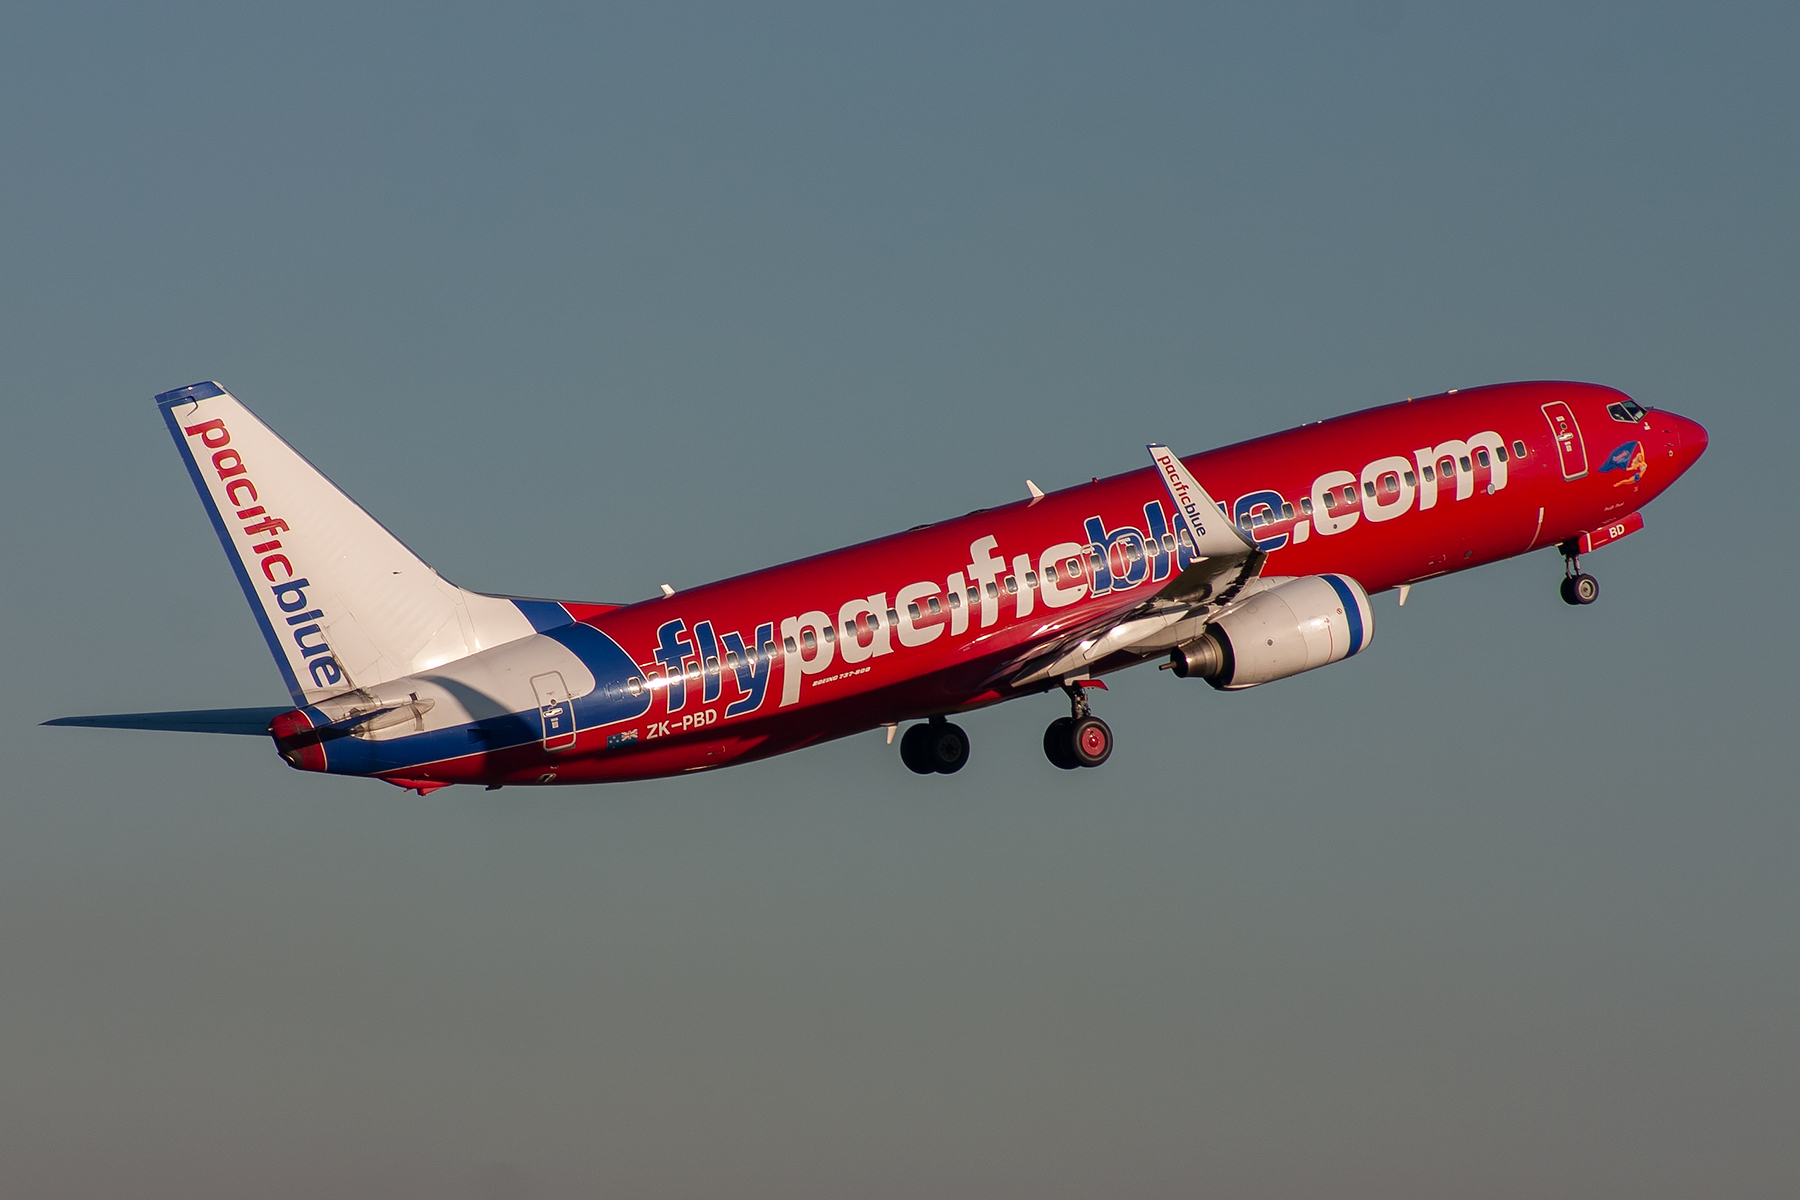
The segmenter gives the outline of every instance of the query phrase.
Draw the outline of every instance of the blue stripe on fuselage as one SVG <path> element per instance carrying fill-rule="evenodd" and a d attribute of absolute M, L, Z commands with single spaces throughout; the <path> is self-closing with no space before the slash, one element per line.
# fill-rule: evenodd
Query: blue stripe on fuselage
<path fill-rule="evenodd" d="M 542 633 L 571 624 L 573 619 L 561 603 L 552 601 L 512 598 L 512 602 L 530 622 L 535 632 Z"/>
<path fill-rule="evenodd" d="M 330 774 L 369 775 L 414 767 L 478 753 L 497 751 L 542 741 L 542 728 L 535 708 L 488 717 L 452 727 L 379 740 L 368 740 L 347 735 L 330 738 L 323 743 Z M 572 623 L 542 633 L 575 653 L 596 679 L 594 689 L 572 702 L 576 731 L 583 731 L 641 717 L 651 708 L 652 694 L 636 665 L 614 639 L 592 626 Z M 330 724 L 330 718 L 314 707 L 305 711 L 316 727 Z M 634 694 L 629 684 L 636 678 L 639 690 Z M 420 679 L 436 682 L 429 672 Z"/>

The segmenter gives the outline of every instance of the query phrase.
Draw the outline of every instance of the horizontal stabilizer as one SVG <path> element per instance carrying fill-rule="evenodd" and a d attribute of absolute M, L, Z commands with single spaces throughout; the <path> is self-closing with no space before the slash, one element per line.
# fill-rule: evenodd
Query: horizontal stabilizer
<path fill-rule="evenodd" d="M 74 716 L 45 721 L 43 725 L 131 729 L 268 736 L 270 724 L 276 716 L 288 711 L 289 707 L 257 707 L 231 709 Z"/>

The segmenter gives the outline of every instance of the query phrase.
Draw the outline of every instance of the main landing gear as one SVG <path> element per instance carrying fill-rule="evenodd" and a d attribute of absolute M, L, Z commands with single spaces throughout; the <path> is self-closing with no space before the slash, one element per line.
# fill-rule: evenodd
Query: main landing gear
<path fill-rule="evenodd" d="M 911 726 L 902 737 L 900 751 L 903 763 L 916 774 L 954 774 L 966 764 L 970 753 L 970 741 L 964 730 L 939 715 L 931 718 L 928 722 Z"/>
<path fill-rule="evenodd" d="M 1113 748 L 1113 734 L 1107 723 L 1091 714 L 1085 689 L 1106 687 L 1102 682 L 1083 680 L 1063 685 L 1070 698 L 1072 715 L 1052 722 L 1044 733 L 1043 746 L 1048 761 L 1060 768 L 1097 767 L 1108 761 Z M 905 766 L 916 774 L 954 774 L 967 763 L 971 744 L 965 731 L 940 715 L 909 727 L 900 740 L 900 755 Z"/>
<path fill-rule="evenodd" d="M 1080 767 L 1098 767 L 1109 759 L 1113 746 L 1113 734 L 1105 722 L 1091 714 L 1085 691 L 1089 686 L 1105 687 L 1096 681 L 1077 681 L 1063 686 L 1071 699 L 1072 716 L 1054 720 L 1044 732 L 1043 747 L 1047 759 L 1058 768 L 1070 770 Z"/>
<path fill-rule="evenodd" d="M 1559 545 L 1565 561 L 1565 577 L 1560 586 L 1560 593 L 1564 602 L 1571 605 L 1590 605 L 1599 598 L 1599 582 L 1591 575 L 1581 572 L 1579 558 L 1579 542 L 1572 540 Z"/>

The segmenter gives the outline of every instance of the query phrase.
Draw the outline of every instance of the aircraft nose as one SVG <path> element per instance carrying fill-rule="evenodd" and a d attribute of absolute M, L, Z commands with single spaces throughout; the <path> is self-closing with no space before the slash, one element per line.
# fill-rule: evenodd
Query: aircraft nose
<path fill-rule="evenodd" d="M 1709 437 L 1704 427 L 1695 421 L 1672 413 L 1664 414 L 1670 426 L 1670 433 L 1674 439 L 1678 469 L 1685 472 L 1704 452 L 1709 444 Z"/>

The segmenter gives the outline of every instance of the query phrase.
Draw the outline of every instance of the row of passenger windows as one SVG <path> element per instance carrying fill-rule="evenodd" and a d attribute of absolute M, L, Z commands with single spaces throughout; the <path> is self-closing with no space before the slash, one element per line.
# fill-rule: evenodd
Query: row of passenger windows
<path fill-rule="evenodd" d="M 1465 473 L 1471 472 L 1474 465 L 1490 468 L 1492 461 L 1486 448 L 1477 448 L 1472 458 L 1466 454 L 1457 458 L 1446 456 L 1438 461 L 1435 470 L 1431 464 L 1421 468 L 1425 482 L 1454 479 L 1458 469 Z M 1395 473 L 1390 472 L 1380 477 L 1381 493 L 1397 494 L 1399 485 L 1387 482 Z M 1353 504 L 1356 499 L 1356 489 L 1353 484 L 1342 487 L 1342 504 Z M 1525 443 L 1520 439 L 1512 444 L 1512 458 L 1523 459 L 1527 453 Z M 1325 493 L 1325 505 L 1328 510 L 1335 509 L 1339 503 L 1337 490 Z M 1363 492 L 1369 498 L 1377 498 L 1377 481 L 1363 481 Z M 1407 487 L 1415 487 L 1419 479 L 1410 469 L 1400 474 Z M 1508 450 L 1502 446 L 1495 449 L 1494 456 L 1502 463 L 1508 462 Z M 1301 506 L 1303 514 L 1311 515 L 1313 509 L 1310 499 L 1302 499 Z M 1292 506 L 1284 505 L 1284 518 L 1292 518 Z"/>
<path fill-rule="evenodd" d="M 1447 456 L 1439 461 L 1435 474 L 1432 465 L 1422 468 L 1425 481 L 1453 479 L 1458 468 L 1467 473 L 1473 469 L 1470 457 L 1466 455 L 1457 460 Z M 1060 564 L 1045 565 L 1042 582 L 1054 585 L 1061 578 L 1073 579 L 1081 573 L 1080 558 L 1072 557 Z M 1271 511 L 1258 511 L 1242 523 L 1246 529 L 1296 518 L 1295 507 L 1283 502 L 1279 518 Z M 916 622 L 926 614 L 940 616 L 945 608 L 937 596 L 928 597 L 924 611 L 917 602 L 908 604 L 908 617 Z M 1149 544 L 1172 556 L 1178 549 L 1177 538 L 1166 533 Z M 1128 560 L 1134 562 L 1144 557 L 1145 550 L 1134 541 L 1125 542 L 1123 549 Z M 800 641 L 809 652 L 817 649 L 817 639 L 810 628 L 802 631 Z M 1492 465 L 1486 448 L 1476 448 L 1473 461 L 1484 468 Z M 1346 484 L 1342 489 L 1342 504 L 1355 504 L 1356 486 Z M 1018 577 L 1007 575 L 1002 582 L 1007 594 L 1017 594 Z M 1041 585 L 1037 571 L 1027 571 L 1023 580 L 1029 589 Z M 869 630 L 879 631 L 882 618 L 877 613 L 865 614 Z M 967 589 L 967 602 L 971 607 L 979 602 L 982 592 L 973 585 Z M 1335 509 L 1340 503 L 1335 489 L 1324 496 L 1326 509 Z M 950 609 L 961 607 L 962 592 L 950 592 L 946 599 Z M 1300 512 L 1308 517 L 1315 511 L 1310 497 L 1300 499 Z M 1523 459 L 1527 452 L 1524 441 L 1513 442 L 1512 456 Z M 844 621 L 844 635 L 858 637 L 857 621 Z M 1410 469 L 1402 473 L 1406 487 L 1416 487 L 1417 477 Z M 898 610 L 889 607 L 885 618 L 891 627 L 899 622 Z M 1381 478 L 1384 493 L 1395 494 L 1399 486 L 1386 482 L 1391 472 Z M 1364 482 L 1365 495 L 1374 499 L 1378 493 L 1375 481 Z M 828 644 L 836 640 L 836 626 L 826 626 L 823 637 Z M 1000 587 L 990 581 L 985 587 L 989 599 L 998 597 Z M 794 654 L 799 648 L 792 637 L 783 640 L 787 653 Z M 1090 551 L 1087 557 L 1095 570 L 1101 566 L 1101 555 Z M 1495 454 L 1501 463 L 1509 460 L 1505 446 L 1495 449 Z M 736 655 L 727 653 L 727 665 L 735 670 L 738 664 Z M 745 658 L 759 662 L 760 649 Z M 717 659 L 711 659 L 707 670 L 717 670 Z"/>
<path fill-rule="evenodd" d="M 961 608 L 965 601 L 971 609 L 980 603 L 984 591 L 973 584 L 965 591 L 951 591 L 942 600 L 937 596 L 927 597 L 922 608 L 918 602 L 908 603 L 908 617 L 915 622 L 927 616 L 941 616 L 947 607 L 952 610 Z M 1043 583 L 1056 584 L 1059 579 L 1073 579 L 1081 574 L 1081 558 L 1071 557 L 1062 563 L 1046 565 L 1041 577 L 1037 571 L 1026 571 L 1022 580 L 1027 588 L 1036 589 Z M 1019 589 L 1020 577 L 1008 574 L 999 583 L 988 582 L 984 589 L 988 598 L 997 600 L 1003 588 L 1007 595 L 1016 595 Z M 802 644 L 809 653 L 817 648 L 818 638 L 810 628 L 803 630 L 798 643 L 792 638 L 783 639 L 788 654 L 796 653 Z M 866 613 L 863 618 L 869 630 L 878 631 L 882 626 L 883 617 L 876 613 Z M 843 621 L 843 635 L 852 638 L 859 637 L 858 621 Z M 835 624 L 823 629 L 824 642 L 833 644 L 838 636 Z M 890 627 L 899 623 L 899 614 L 896 608 L 888 608 L 884 618 Z M 1143 557 L 1143 552 L 1134 545 L 1126 550 L 1133 560 Z M 1171 554 L 1175 548 L 1175 538 L 1165 536 L 1162 543 Z M 1089 554 L 1092 564 L 1097 568 L 1101 562 L 1099 554 Z"/>

